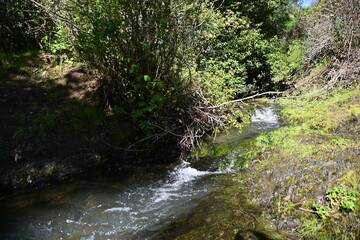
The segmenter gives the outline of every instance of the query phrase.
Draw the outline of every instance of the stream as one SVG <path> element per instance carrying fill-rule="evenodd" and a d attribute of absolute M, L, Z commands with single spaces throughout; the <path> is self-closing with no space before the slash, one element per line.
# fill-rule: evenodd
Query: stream
<path fill-rule="evenodd" d="M 50 186 L 40 190 L 18 193 L 0 200 L 0 239 L 123 239 L 150 239 L 175 220 L 188 215 L 192 213 L 200 200 L 207 197 L 207 192 L 216 184 L 215 177 L 234 171 L 230 168 L 225 170 L 207 171 L 201 171 L 191 167 L 189 163 L 185 161 L 174 167 L 133 167 L 128 169 L 124 168 L 115 171 L 99 172 L 90 178 L 77 180 L 71 183 Z M 263 132 L 280 127 L 275 107 L 263 107 L 255 110 L 251 117 L 252 123 L 243 130 L 241 134 L 236 131 L 218 136 L 215 142 L 236 142 Z"/>

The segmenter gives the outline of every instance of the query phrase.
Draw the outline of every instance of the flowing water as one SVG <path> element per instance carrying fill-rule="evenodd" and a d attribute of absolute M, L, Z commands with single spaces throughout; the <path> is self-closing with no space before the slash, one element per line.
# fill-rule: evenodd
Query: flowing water
<path fill-rule="evenodd" d="M 245 126 L 239 134 L 237 129 L 235 129 L 228 134 L 223 134 L 217 137 L 215 143 L 222 143 L 237 142 L 245 138 L 248 138 L 256 135 L 262 132 L 269 131 L 277 128 L 281 126 L 277 113 L 279 110 L 277 106 L 269 106 L 271 107 L 256 108 L 251 115 L 251 123 L 249 126 Z"/>
<path fill-rule="evenodd" d="M 15 195 L 0 200 L 0 239 L 149 239 L 176 219 L 192 213 L 199 199 L 206 198 L 207 191 L 215 184 L 211 177 L 220 174 L 226 174 L 230 169 L 223 171 L 201 171 L 191 168 L 187 162 L 183 162 L 179 165 L 171 168 L 159 168 L 149 167 L 122 169 L 116 171 L 102 172 L 89 179 L 79 180 L 73 183 L 53 186 L 37 191 Z M 252 124 L 243 130 L 242 134 L 235 133 L 225 136 L 219 136 L 218 141 L 239 141 L 244 138 L 249 137 L 261 132 L 273 129 L 279 126 L 278 118 L 274 107 L 256 109 L 251 118 Z"/>

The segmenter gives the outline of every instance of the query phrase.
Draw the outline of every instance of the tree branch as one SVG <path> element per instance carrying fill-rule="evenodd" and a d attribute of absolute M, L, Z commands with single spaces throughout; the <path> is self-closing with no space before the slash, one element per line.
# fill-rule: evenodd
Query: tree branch
<path fill-rule="evenodd" d="M 218 108 L 225 105 L 233 103 L 240 102 L 251 99 L 261 96 L 266 95 L 279 94 L 286 93 L 284 92 L 277 92 L 271 91 L 269 92 L 257 93 L 257 94 L 247 97 L 230 101 L 222 103 L 218 105 L 209 107 L 199 107 L 205 109 L 203 108 L 213 109 Z"/>
<path fill-rule="evenodd" d="M 149 149 L 141 149 L 135 150 L 137 149 L 132 150 L 134 149 L 125 148 L 121 148 L 113 145 L 104 141 L 100 141 L 104 144 L 115 149 L 124 151 L 129 152 L 143 152 L 151 150 Z"/>

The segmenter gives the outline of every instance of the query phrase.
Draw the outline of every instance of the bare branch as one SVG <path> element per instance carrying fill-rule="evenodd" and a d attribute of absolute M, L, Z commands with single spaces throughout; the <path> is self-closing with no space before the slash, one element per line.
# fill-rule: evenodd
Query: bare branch
<path fill-rule="evenodd" d="M 205 108 L 212 109 L 218 108 L 222 106 L 234 103 L 241 102 L 261 96 L 266 95 L 281 94 L 286 92 L 281 92 L 269 91 L 271 92 L 266 92 L 260 93 L 247 97 L 230 101 L 226 102 L 223 103 L 215 106 L 207 107 L 199 107 L 203 109 Z"/>
<path fill-rule="evenodd" d="M 106 145 L 115 149 L 124 151 L 129 152 L 142 152 L 149 151 L 152 149 L 138 149 L 122 148 L 118 147 L 107 142 L 103 141 L 101 142 Z"/>

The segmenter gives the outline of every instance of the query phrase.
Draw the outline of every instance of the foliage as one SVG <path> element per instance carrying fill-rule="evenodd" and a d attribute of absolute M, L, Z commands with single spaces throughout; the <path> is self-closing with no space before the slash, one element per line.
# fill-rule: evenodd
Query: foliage
<path fill-rule="evenodd" d="M 273 79 L 273 75 L 282 75 L 287 74 L 289 78 L 300 64 L 302 51 L 297 46 L 300 44 L 295 43 L 293 48 L 285 40 L 281 40 L 282 34 L 297 27 L 297 17 L 295 17 L 295 6 L 293 1 L 270 1 L 266 0 L 258 1 L 233 1 L 218 1 L 214 3 L 220 10 L 229 22 L 236 20 L 237 24 L 233 24 L 235 27 L 220 29 L 222 32 L 208 44 L 205 47 L 205 52 L 199 66 L 200 73 L 204 75 L 206 79 L 204 85 L 209 85 L 215 82 L 222 81 L 226 83 L 223 91 L 236 91 L 235 98 L 251 94 L 255 91 L 264 91 L 274 88 Z"/>
<path fill-rule="evenodd" d="M 318 204 L 314 204 L 314 206 L 313 206 L 317 215 L 322 219 L 326 218 L 327 217 L 328 217 L 329 212 L 330 214 L 331 208 L 328 206 L 323 206 Z"/>
<path fill-rule="evenodd" d="M 359 194 L 359 192 L 355 190 L 344 184 L 340 185 L 327 191 L 326 200 L 330 201 L 330 205 L 334 208 L 340 208 L 342 211 L 347 212 L 355 211 L 357 198 L 356 200 L 356 198 Z"/>
<path fill-rule="evenodd" d="M 102 89 L 105 100 L 110 107 L 130 115 L 143 132 L 154 135 L 157 140 L 173 136 L 184 136 L 180 142 L 187 150 L 193 146 L 194 141 L 217 126 L 222 126 L 227 118 L 222 117 L 223 109 L 210 109 L 206 107 L 235 98 L 236 91 L 244 90 L 245 79 L 260 78 L 264 71 L 266 60 L 257 60 L 268 53 L 268 43 L 257 30 L 250 29 L 248 23 L 231 11 L 221 12 L 215 10 L 211 1 L 187 1 L 183 0 L 142 2 L 125 1 L 108 4 L 105 8 L 101 2 L 78 0 L 74 2 L 65 2 L 52 5 L 52 13 L 61 12 L 65 19 L 72 20 L 61 23 L 59 29 L 68 28 L 67 32 L 73 34 L 69 37 L 83 58 L 102 74 Z M 249 68 L 260 68 L 255 76 L 246 76 Z M 222 51 L 225 39 L 230 44 L 226 51 Z M 230 111 L 229 117 L 239 115 L 234 111 Z"/>
<path fill-rule="evenodd" d="M 0 15 L 2 16 L 0 19 L 0 51 L 6 51 L 6 52 L 23 50 L 31 48 L 38 48 L 40 39 L 44 36 L 45 32 L 52 28 L 52 22 L 44 19 L 45 13 L 39 9 L 29 0 L 5 0 L 0 2 Z"/>
<path fill-rule="evenodd" d="M 53 54 L 58 54 L 63 53 L 70 52 L 73 50 L 73 46 L 69 40 L 68 39 L 68 33 L 66 32 L 66 28 L 63 28 L 59 26 L 56 26 L 56 30 L 52 32 L 50 32 L 41 39 L 41 41 L 45 50 L 52 53 Z"/>
<path fill-rule="evenodd" d="M 303 64 L 303 60 L 304 50 L 302 44 L 302 40 L 296 39 L 287 43 L 283 40 L 279 41 L 279 44 L 277 44 L 278 50 L 271 54 L 270 57 L 272 63 L 271 70 L 275 78 L 272 80 L 276 81 L 284 79 L 289 79 L 293 78 L 293 77 Z"/>
<path fill-rule="evenodd" d="M 219 5 L 223 8 L 232 10 L 247 18 L 251 23 L 253 28 L 260 26 L 261 32 L 268 37 L 273 37 L 281 34 L 284 30 L 286 25 L 290 19 L 290 8 L 292 1 L 284 0 L 256 0 L 246 1 L 228 0 L 223 1 L 219 1 Z"/>
<path fill-rule="evenodd" d="M 203 76 L 200 80 L 205 92 L 209 94 L 208 98 L 220 102 L 237 97 L 245 94 L 249 94 L 253 91 L 258 90 L 265 90 L 270 83 L 271 86 L 271 64 L 269 61 L 269 55 L 274 53 L 276 49 L 272 40 L 267 39 L 261 34 L 259 29 L 250 28 L 249 23 L 245 20 L 235 15 L 234 18 L 240 23 L 238 28 L 242 28 L 240 32 L 235 28 L 225 29 L 221 36 L 211 41 L 205 51 L 204 55 L 198 67 L 197 73 Z M 225 18 L 235 14 L 227 10 Z"/>
<path fill-rule="evenodd" d="M 272 56 L 283 50 L 277 47 L 278 41 L 274 36 L 279 35 L 291 19 L 289 13 L 289 1 L 250 1 L 246 3 L 227 1 L 221 3 L 208 0 L 131 1 L 127 0 L 107 3 L 97 0 L 51 1 L 30 1 L 48 14 L 57 25 L 55 31 L 42 39 L 45 48 L 54 53 L 70 52 L 74 46 L 82 58 L 89 63 L 91 67 L 98 70 L 101 88 L 99 90 L 104 100 L 104 106 L 117 115 L 121 113 L 131 116 L 132 120 L 140 131 L 148 135 L 147 139 L 172 143 L 175 138 L 182 148 L 188 150 L 192 148 L 199 138 L 227 124 L 237 125 L 243 114 L 237 110 L 216 105 L 256 91 L 272 88 Z"/>

